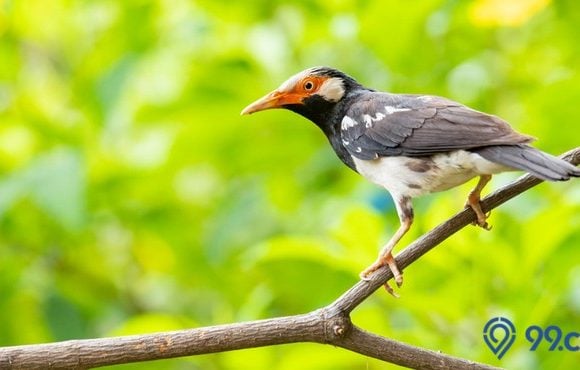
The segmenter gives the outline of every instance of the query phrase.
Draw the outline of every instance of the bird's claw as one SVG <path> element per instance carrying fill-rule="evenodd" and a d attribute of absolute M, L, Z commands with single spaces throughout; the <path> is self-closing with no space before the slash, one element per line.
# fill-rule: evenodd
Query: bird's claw
<path fill-rule="evenodd" d="M 488 224 L 486 220 L 491 215 L 491 211 L 490 211 L 486 213 L 477 213 L 476 211 L 477 219 L 477 220 L 472 222 L 472 225 L 481 227 L 482 228 L 488 231 L 492 229 L 492 226 Z"/>
<path fill-rule="evenodd" d="M 471 224 L 475 226 L 478 226 L 488 231 L 493 227 L 487 223 L 487 219 L 491 216 L 491 210 L 486 213 L 483 212 L 480 205 L 479 200 L 472 202 L 468 200 L 464 206 L 471 208 L 474 212 L 476 216 L 476 220 L 472 221 Z"/>
<path fill-rule="evenodd" d="M 493 227 L 486 222 L 481 223 L 483 224 L 478 223 L 477 227 L 478 226 L 482 228 L 487 231 L 491 230 L 492 228 Z"/>
<path fill-rule="evenodd" d="M 386 291 L 395 298 L 400 298 L 400 297 L 393 289 L 389 284 L 388 282 L 385 282 L 384 285 L 383 285 Z M 399 286 L 400 288 L 400 285 Z"/>
<path fill-rule="evenodd" d="M 403 278 L 402 274 L 398 268 L 394 259 L 391 254 L 383 257 L 382 256 L 376 261 L 359 274 L 361 280 L 366 281 L 370 281 L 369 276 L 374 272 L 386 265 L 390 268 L 397 287 L 401 287 L 403 283 Z M 388 282 L 385 282 L 384 286 L 388 293 L 395 297 L 395 298 L 399 298 L 399 295 L 395 293 L 393 289 Z"/>
<path fill-rule="evenodd" d="M 364 281 L 371 281 L 371 279 L 367 276 L 362 274 L 364 273 L 362 271 L 359 275 L 360 279 Z"/>
<path fill-rule="evenodd" d="M 368 267 L 359 274 L 359 276 L 362 280 L 367 281 L 372 280 L 368 277 L 374 272 L 385 265 L 385 264 L 380 262 L 383 262 L 378 260 L 377 261 Z"/>

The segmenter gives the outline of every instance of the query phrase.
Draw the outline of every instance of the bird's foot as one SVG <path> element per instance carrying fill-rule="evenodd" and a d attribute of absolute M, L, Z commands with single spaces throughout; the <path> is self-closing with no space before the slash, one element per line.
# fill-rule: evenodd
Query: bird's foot
<path fill-rule="evenodd" d="M 492 212 L 488 212 L 486 215 L 482 210 L 480 201 L 481 191 L 485 186 L 491 179 L 491 175 L 480 175 L 479 181 L 473 190 L 469 194 L 466 201 L 465 206 L 468 207 L 468 206 L 473 210 L 476 215 L 477 219 L 472 224 L 480 227 L 486 230 L 490 230 L 492 228 L 486 221 L 489 216 Z"/>
<path fill-rule="evenodd" d="M 487 223 L 487 218 L 489 218 L 491 211 L 487 213 L 480 212 L 482 213 L 480 213 L 476 212 L 477 219 L 475 221 L 471 222 L 472 225 L 481 227 L 482 228 L 487 231 L 491 230 L 492 226 Z"/>
<path fill-rule="evenodd" d="M 484 214 L 482 211 L 482 215 L 477 214 L 477 221 L 472 222 L 472 223 L 474 226 L 478 226 L 488 231 L 491 230 L 492 226 L 487 223 L 486 221 L 489 216 L 490 216 L 491 212 L 492 211 L 489 212 Z"/>
<path fill-rule="evenodd" d="M 477 219 L 470 224 L 475 225 L 473 226 L 478 226 L 486 230 L 491 230 L 492 226 L 487 223 L 487 218 L 490 216 L 491 212 L 485 213 L 483 211 L 479 199 L 468 199 L 465 205 L 466 207 L 470 207 L 476 215 Z"/>
<path fill-rule="evenodd" d="M 401 287 L 403 282 L 403 277 L 391 253 L 384 256 L 380 256 L 376 261 L 360 273 L 360 278 L 365 281 L 369 281 L 370 280 L 369 276 L 374 272 L 386 265 L 388 266 L 393 274 L 393 277 L 398 287 Z M 387 281 L 384 286 L 388 293 L 392 295 L 397 298 L 399 297 L 394 291 Z"/>

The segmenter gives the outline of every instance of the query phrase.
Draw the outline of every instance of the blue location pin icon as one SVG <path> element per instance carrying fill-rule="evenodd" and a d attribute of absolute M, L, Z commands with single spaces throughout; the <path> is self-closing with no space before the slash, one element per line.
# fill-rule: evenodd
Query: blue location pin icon
<path fill-rule="evenodd" d="M 486 344 L 500 360 L 515 341 L 516 331 L 514 325 L 509 319 L 502 317 L 496 317 L 489 320 L 485 325 L 483 331 L 483 338 Z"/>

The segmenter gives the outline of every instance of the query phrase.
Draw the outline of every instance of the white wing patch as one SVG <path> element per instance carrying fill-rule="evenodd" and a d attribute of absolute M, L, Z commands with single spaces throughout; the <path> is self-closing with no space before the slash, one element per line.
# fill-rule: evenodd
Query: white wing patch
<path fill-rule="evenodd" d="M 345 115 L 341 123 L 341 128 L 342 130 L 346 130 L 359 124 L 360 123 L 351 118 Z"/>
<path fill-rule="evenodd" d="M 374 126 L 375 122 L 381 121 L 388 115 L 398 112 L 403 112 L 412 110 L 409 108 L 403 108 L 389 105 L 385 105 L 385 112 L 377 112 L 373 115 L 369 114 L 362 114 L 362 122 L 360 122 L 350 117 L 345 115 L 341 122 L 341 130 L 345 132 L 347 136 L 352 136 L 347 133 L 350 129 L 364 122 L 365 128 L 370 129 Z M 352 142 L 343 138 L 342 142 L 344 146 L 349 146 Z M 353 151 L 357 153 L 362 153 L 362 146 L 357 146 Z M 374 157 L 378 159 L 378 153 L 374 153 Z M 360 134 L 354 140 L 355 143 Z"/>
<path fill-rule="evenodd" d="M 386 115 L 382 113 L 378 112 L 379 113 L 376 113 L 375 117 L 371 117 L 373 116 L 367 114 L 363 115 L 363 119 L 365 123 L 365 127 L 367 128 L 371 128 L 373 126 L 373 122 L 375 122 L 383 119 Z"/>
<path fill-rule="evenodd" d="M 398 112 L 410 111 L 412 109 L 408 108 L 399 108 L 392 106 L 387 105 L 388 106 L 385 106 L 386 113 L 389 115 Z"/>

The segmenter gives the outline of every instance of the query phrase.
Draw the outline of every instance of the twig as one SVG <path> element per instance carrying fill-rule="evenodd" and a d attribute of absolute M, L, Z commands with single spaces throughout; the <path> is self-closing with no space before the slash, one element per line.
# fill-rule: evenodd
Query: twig
<path fill-rule="evenodd" d="M 370 281 L 360 281 L 328 306 L 306 314 L 233 324 L 159 333 L 97 339 L 73 340 L 54 343 L 7 347 L 0 348 L 0 369 L 83 369 L 101 366 L 195 355 L 289 343 L 308 342 L 330 344 L 372 357 L 407 367 L 423 369 L 496 369 L 490 366 L 416 347 L 369 333 L 353 325 L 350 320 L 349 313 L 393 276 L 388 268 L 382 268 L 373 274 Z M 401 269 L 409 265 L 447 238 L 475 219 L 473 212 L 469 209 L 465 209 L 416 240 L 395 258 Z M 483 211 L 489 211 L 541 182 L 536 178 L 526 175 L 486 197 L 482 202 Z M 580 163 L 580 147 L 563 154 L 563 158 L 576 165 Z"/>

